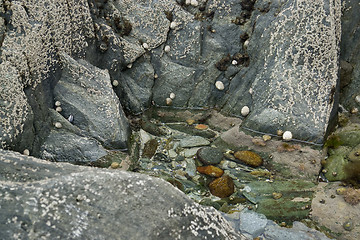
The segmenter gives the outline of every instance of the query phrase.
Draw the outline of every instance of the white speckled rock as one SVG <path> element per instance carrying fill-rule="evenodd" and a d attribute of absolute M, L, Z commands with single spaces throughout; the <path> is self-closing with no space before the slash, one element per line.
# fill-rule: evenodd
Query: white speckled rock
<path fill-rule="evenodd" d="M 79 166 L 63 163 L 55 163 L 26 156 L 13 152 L 0 149 L 0 178 L 1 182 L 0 191 L 0 206 L 0 234 L 2 239 L 13 239 L 14 235 L 21 239 L 40 239 L 45 236 L 49 239 L 127 239 L 132 240 L 145 239 L 208 239 L 231 240 L 243 239 L 215 209 L 201 206 L 191 200 L 183 193 L 164 180 L 130 172 Z"/>

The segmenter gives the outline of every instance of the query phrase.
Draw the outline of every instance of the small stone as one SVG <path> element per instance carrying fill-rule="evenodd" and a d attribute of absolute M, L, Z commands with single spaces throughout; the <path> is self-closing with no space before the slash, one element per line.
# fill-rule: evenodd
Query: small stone
<path fill-rule="evenodd" d="M 271 136 L 269 135 L 263 135 L 262 137 L 264 141 L 267 141 L 271 140 Z"/>
<path fill-rule="evenodd" d="M 112 83 L 112 84 L 114 87 L 118 86 L 119 82 L 116 80 L 115 79 Z"/>
<path fill-rule="evenodd" d="M 120 164 L 117 162 L 112 162 L 110 167 L 113 169 L 115 169 L 119 168 Z"/>
<path fill-rule="evenodd" d="M 223 175 L 223 176 L 212 181 L 209 185 L 210 192 L 215 196 L 222 198 L 224 198 L 228 197 L 232 194 L 234 193 L 234 184 L 232 179 L 227 175 Z"/>
<path fill-rule="evenodd" d="M 285 131 L 282 136 L 283 140 L 288 141 L 292 140 L 292 133 L 289 131 Z"/>
<path fill-rule="evenodd" d="M 222 91 L 220 90 L 224 90 L 224 86 L 223 82 L 219 81 L 216 81 L 215 83 L 215 87 L 219 90 Z"/>
<path fill-rule="evenodd" d="M 200 148 L 197 152 L 197 157 L 203 164 L 208 165 L 214 165 L 218 164 L 222 161 L 223 157 L 223 154 L 221 150 L 217 148 L 209 147 L 202 147 L 204 148 Z"/>
<path fill-rule="evenodd" d="M 210 144 L 210 142 L 206 139 L 202 137 L 198 136 L 192 136 L 188 137 L 181 139 L 179 143 L 179 147 L 187 148 L 188 147 L 192 147 L 205 146 Z"/>
<path fill-rule="evenodd" d="M 343 228 L 347 231 L 351 231 L 353 229 L 353 225 L 352 221 L 347 221 L 343 224 Z"/>
<path fill-rule="evenodd" d="M 234 162 L 229 162 L 228 166 L 231 168 L 233 168 L 233 169 L 237 167 L 237 164 Z"/>
<path fill-rule="evenodd" d="M 257 138 L 253 138 L 252 141 L 253 144 L 259 146 L 266 146 L 266 144 L 264 140 L 262 139 Z"/>
<path fill-rule="evenodd" d="M 277 130 L 277 135 L 281 137 L 282 136 L 284 132 L 281 130 Z"/>
<path fill-rule="evenodd" d="M 340 195 L 344 195 L 347 191 L 347 188 L 339 188 L 337 189 L 336 190 L 336 194 Z"/>
<path fill-rule="evenodd" d="M 239 151 L 235 152 L 234 156 L 241 161 L 247 165 L 254 167 L 257 167 L 262 165 L 263 163 L 263 161 L 261 157 L 257 154 L 253 152 L 249 151 Z"/>
<path fill-rule="evenodd" d="M 26 148 L 23 152 L 23 155 L 29 156 L 30 154 L 29 150 L 27 149 Z"/>
<path fill-rule="evenodd" d="M 358 113 L 358 108 L 352 108 L 350 112 L 352 113 L 350 114 L 354 114 Z"/>
<path fill-rule="evenodd" d="M 166 45 L 164 49 L 164 51 L 168 53 L 168 51 L 169 53 L 171 49 L 170 46 Z"/>
<path fill-rule="evenodd" d="M 188 125 L 193 125 L 195 122 L 195 120 L 193 119 L 187 119 L 186 121 Z"/>
<path fill-rule="evenodd" d="M 57 122 L 53 125 L 57 128 L 61 128 L 62 126 L 63 125 L 59 122 Z"/>
<path fill-rule="evenodd" d="M 208 129 L 208 126 L 204 124 L 198 124 L 194 127 L 199 130 L 204 130 Z"/>
<path fill-rule="evenodd" d="M 241 115 L 245 117 L 246 116 L 249 114 L 250 110 L 248 106 L 244 106 L 241 110 Z"/>
<path fill-rule="evenodd" d="M 282 195 L 281 193 L 273 192 L 272 195 L 275 200 L 279 199 L 283 196 Z"/>
<path fill-rule="evenodd" d="M 154 78 L 157 79 L 158 78 L 158 74 L 154 74 Z"/>
<path fill-rule="evenodd" d="M 166 105 L 171 105 L 172 103 L 172 99 L 170 98 L 166 98 Z"/>
<path fill-rule="evenodd" d="M 208 166 L 200 166 L 196 168 L 199 173 L 205 174 L 212 177 L 220 177 L 223 175 L 224 171 L 221 169 L 217 167 L 210 165 Z"/>
<path fill-rule="evenodd" d="M 239 63 L 235 60 L 233 60 L 232 63 L 232 65 L 237 65 Z"/>
<path fill-rule="evenodd" d="M 170 93 L 170 96 L 168 96 L 172 99 L 175 99 L 175 95 L 176 97 L 175 93 Z"/>
<path fill-rule="evenodd" d="M 61 102 L 60 101 L 56 101 L 55 104 L 55 106 L 59 107 L 60 105 L 61 107 Z"/>
<path fill-rule="evenodd" d="M 286 222 L 281 222 L 279 225 L 282 227 L 286 227 Z"/>
<path fill-rule="evenodd" d="M 58 112 L 61 112 L 62 110 L 62 108 L 60 107 L 56 107 L 56 109 L 54 109 Z"/>

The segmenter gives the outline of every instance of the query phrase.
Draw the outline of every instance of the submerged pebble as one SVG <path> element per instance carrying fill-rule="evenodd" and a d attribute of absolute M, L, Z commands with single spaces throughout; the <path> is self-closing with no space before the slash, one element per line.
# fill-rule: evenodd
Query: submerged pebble
<path fill-rule="evenodd" d="M 257 154 L 253 152 L 249 151 L 238 151 L 234 153 L 235 158 L 236 158 L 241 161 L 247 165 L 254 167 L 258 167 L 262 165 L 263 163 L 263 161 L 261 157 Z"/>
<path fill-rule="evenodd" d="M 212 181 L 209 185 L 210 192 L 215 196 L 222 198 L 224 198 L 228 197 L 232 194 L 234 193 L 234 183 L 232 179 L 227 175 L 223 175 L 223 176 L 216 179 Z"/>
<path fill-rule="evenodd" d="M 203 164 L 208 165 L 215 165 L 220 163 L 221 162 L 223 158 L 223 154 L 221 150 L 217 148 L 209 147 L 202 147 L 204 148 L 200 148 L 197 152 L 197 157 Z"/>
<path fill-rule="evenodd" d="M 224 171 L 221 169 L 217 167 L 210 165 L 208 166 L 200 166 L 196 168 L 199 173 L 205 174 L 212 177 L 220 177 L 223 175 Z"/>

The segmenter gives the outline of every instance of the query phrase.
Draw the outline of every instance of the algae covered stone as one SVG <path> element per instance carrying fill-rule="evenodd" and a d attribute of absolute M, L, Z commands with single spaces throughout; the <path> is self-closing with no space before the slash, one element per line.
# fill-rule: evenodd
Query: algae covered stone
<path fill-rule="evenodd" d="M 217 148 L 209 147 L 202 147 L 204 148 L 200 148 L 197 152 L 197 157 L 203 164 L 208 165 L 215 165 L 220 163 L 221 162 L 223 158 L 223 154 L 221 150 Z"/>
<path fill-rule="evenodd" d="M 196 168 L 198 172 L 203 173 L 201 174 L 205 174 L 209 176 L 216 177 L 221 177 L 223 175 L 224 171 L 221 169 L 217 167 L 210 165 L 208 166 L 200 166 Z"/>
<path fill-rule="evenodd" d="M 229 197 L 230 195 L 234 193 L 234 183 L 232 179 L 227 175 L 223 175 L 223 176 L 214 180 L 209 184 L 210 193 L 218 197 L 223 198 Z"/>
<path fill-rule="evenodd" d="M 254 167 L 258 167 L 262 165 L 263 163 L 263 161 L 261 157 L 257 154 L 251 151 L 238 151 L 234 153 L 235 158 L 236 158 L 247 165 Z"/>

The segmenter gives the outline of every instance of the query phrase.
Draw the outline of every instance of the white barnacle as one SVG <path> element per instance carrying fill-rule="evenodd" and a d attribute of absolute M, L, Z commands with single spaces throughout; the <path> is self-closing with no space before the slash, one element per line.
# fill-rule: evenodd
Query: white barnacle
<path fill-rule="evenodd" d="M 196 0 L 191 0 L 190 3 L 192 6 L 197 7 L 198 5 L 198 1 Z"/>
<path fill-rule="evenodd" d="M 62 108 L 60 107 L 56 107 L 55 111 L 57 112 L 61 112 L 62 110 Z"/>
<path fill-rule="evenodd" d="M 173 22 L 170 23 L 170 29 L 175 29 L 177 27 L 177 23 L 173 21 Z"/>
<path fill-rule="evenodd" d="M 285 131 L 282 136 L 283 140 L 288 141 L 292 140 L 292 133 L 289 131 Z"/>
<path fill-rule="evenodd" d="M 132 67 L 132 63 L 129 63 L 127 66 L 127 68 L 131 69 Z"/>
<path fill-rule="evenodd" d="M 355 97 L 355 101 L 358 103 L 360 103 L 360 95 L 358 95 Z"/>
<path fill-rule="evenodd" d="M 149 45 L 147 43 L 143 43 L 142 45 L 144 49 L 149 49 Z"/>
<path fill-rule="evenodd" d="M 176 97 L 175 93 L 170 93 L 170 99 L 175 99 L 175 95 Z"/>
<path fill-rule="evenodd" d="M 55 104 L 55 106 L 59 107 L 60 105 L 61 107 L 61 102 L 60 101 L 56 101 Z"/>
<path fill-rule="evenodd" d="M 168 51 L 169 53 L 171 49 L 169 45 L 166 45 L 164 49 L 164 51 L 168 53 Z"/>
<path fill-rule="evenodd" d="M 245 117 L 246 116 L 249 114 L 250 110 L 248 106 L 244 106 L 241 110 L 241 115 Z"/>
<path fill-rule="evenodd" d="M 238 61 L 237 60 L 233 60 L 232 63 L 232 65 L 237 65 L 238 63 Z"/>
<path fill-rule="evenodd" d="M 23 155 L 29 156 L 30 153 L 28 149 L 26 149 L 23 151 Z"/>
<path fill-rule="evenodd" d="M 113 80 L 112 84 L 114 87 L 118 86 L 119 82 L 117 80 Z"/>
<path fill-rule="evenodd" d="M 224 90 L 224 85 L 222 81 L 216 81 L 215 83 L 215 87 L 219 90 Z"/>
<path fill-rule="evenodd" d="M 172 99 L 170 98 L 166 98 L 166 103 L 167 105 L 171 105 L 172 103 Z"/>
<path fill-rule="evenodd" d="M 55 122 L 57 123 L 54 123 L 54 126 L 57 128 L 61 128 L 62 126 L 63 125 L 59 122 Z"/>
<path fill-rule="evenodd" d="M 249 44 L 249 40 L 246 40 L 243 45 L 245 49 L 247 48 Z"/>

